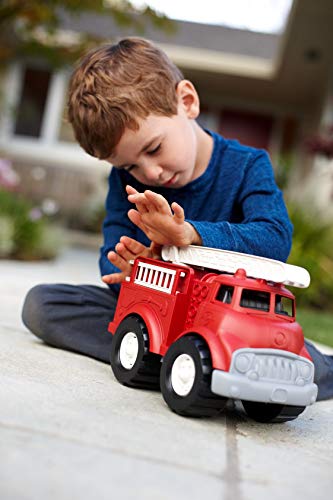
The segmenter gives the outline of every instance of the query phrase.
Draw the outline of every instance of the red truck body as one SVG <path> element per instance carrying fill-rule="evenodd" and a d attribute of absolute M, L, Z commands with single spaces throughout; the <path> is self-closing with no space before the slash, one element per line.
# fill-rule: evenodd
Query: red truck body
<path fill-rule="evenodd" d="M 126 317 L 139 317 L 148 333 L 149 352 L 163 359 L 172 345 L 178 345 L 181 338 L 193 335 L 207 346 L 211 360 L 212 373 L 227 375 L 230 370 L 234 353 L 245 353 L 248 358 L 252 356 L 252 352 L 266 355 L 264 368 L 262 359 L 258 370 L 280 370 L 282 379 L 288 377 L 287 371 L 292 371 L 301 359 L 312 361 L 305 347 L 302 329 L 295 319 L 295 300 L 293 294 L 281 284 L 270 283 L 262 279 L 248 278 L 244 269 L 238 269 L 235 274 L 218 273 L 183 265 L 143 258 L 137 258 L 134 263 L 131 275 L 128 280 L 122 284 L 115 315 L 109 326 L 109 331 L 114 335 Z M 220 390 L 220 384 L 216 385 L 219 396 L 231 397 L 234 391 L 236 398 L 240 389 Z M 276 400 L 268 401 L 258 398 L 262 404 L 273 403 L 282 403 L 286 401 L 278 395 Z M 276 364 L 278 351 L 290 358 L 284 358 Z M 272 390 L 280 394 L 285 390 L 274 386 Z M 238 361 L 239 366 L 247 362 L 243 354 L 243 362 Z M 171 408 L 182 414 L 188 414 L 175 408 Z M 313 388 L 309 404 L 313 402 Z M 291 402 L 295 409 L 299 404 Z M 252 402 L 255 398 L 251 394 L 249 397 Z M 298 375 L 297 384 L 302 384 Z M 291 385 L 291 379 L 286 382 Z"/>

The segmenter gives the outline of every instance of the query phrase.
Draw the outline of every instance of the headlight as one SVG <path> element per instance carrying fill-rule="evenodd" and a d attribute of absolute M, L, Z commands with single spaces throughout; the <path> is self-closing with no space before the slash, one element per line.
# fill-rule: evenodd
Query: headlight
<path fill-rule="evenodd" d="M 235 369 L 241 373 L 246 373 L 249 369 L 251 365 L 252 360 L 252 356 L 248 354 L 242 353 L 237 356 L 235 362 Z"/>

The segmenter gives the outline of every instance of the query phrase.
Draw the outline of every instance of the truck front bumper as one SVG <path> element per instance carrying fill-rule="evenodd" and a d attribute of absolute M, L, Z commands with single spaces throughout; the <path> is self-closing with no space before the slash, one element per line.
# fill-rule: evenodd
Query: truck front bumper
<path fill-rule="evenodd" d="M 239 349 L 233 353 L 230 371 L 213 370 L 212 376 L 211 389 L 213 393 L 229 398 L 258 402 L 282 404 L 297 406 L 308 406 L 316 401 L 318 389 L 317 385 L 313 383 L 314 371 L 313 363 L 305 358 L 284 351 L 272 349 Z"/>

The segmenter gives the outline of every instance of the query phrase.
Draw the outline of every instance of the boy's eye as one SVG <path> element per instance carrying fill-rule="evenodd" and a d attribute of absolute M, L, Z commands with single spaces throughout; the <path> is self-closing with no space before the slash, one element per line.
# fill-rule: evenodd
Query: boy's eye
<path fill-rule="evenodd" d="M 147 152 L 148 155 L 152 155 L 158 152 L 161 146 L 161 144 L 158 144 L 157 147 L 156 147 L 152 150 Z"/>

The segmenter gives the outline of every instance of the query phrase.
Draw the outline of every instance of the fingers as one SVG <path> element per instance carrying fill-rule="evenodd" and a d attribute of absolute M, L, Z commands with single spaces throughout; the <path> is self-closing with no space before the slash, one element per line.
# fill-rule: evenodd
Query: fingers
<path fill-rule="evenodd" d="M 128 211 L 128 216 L 131 222 L 144 232 L 150 240 L 160 245 L 166 244 L 169 245 L 185 246 L 192 243 L 194 230 L 192 226 L 185 221 L 185 216 L 183 208 L 177 203 L 173 202 L 170 206 L 167 200 L 161 195 L 146 189 L 144 193 L 140 193 L 130 186 L 127 186 L 128 200 L 136 205 L 137 210 L 133 209 Z M 197 239 L 198 235 L 195 231 L 195 236 Z"/>
<path fill-rule="evenodd" d="M 140 193 L 130 186 L 126 186 L 126 190 L 128 194 L 128 200 L 133 203 L 137 206 L 139 212 L 143 214 L 149 212 L 153 211 L 157 211 L 161 213 L 171 214 L 171 210 L 169 204 L 165 198 L 161 195 L 146 189 L 144 193 Z"/>
<path fill-rule="evenodd" d="M 122 271 L 122 272 L 129 273 L 131 269 L 131 265 L 120 255 L 114 251 L 110 251 L 107 256 L 110 262 Z"/>
<path fill-rule="evenodd" d="M 135 204 L 137 208 L 140 213 L 144 213 L 148 212 L 148 209 L 146 205 L 146 198 L 144 194 L 145 193 L 140 193 L 135 189 L 131 186 L 127 185 L 126 187 L 126 191 L 128 195 L 128 199 L 130 202 Z"/>
<path fill-rule="evenodd" d="M 126 236 L 122 236 L 119 243 L 115 246 L 116 253 L 121 257 L 128 262 L 133 260 L 139 256 L 150 256 L 150 249 L 144 245 L 137 241 L 131 238 Z"/>
<path fill-rule="evenodd" d="M 137 209 L 141 214 L 148 213 L 149 210 L 147 204 L 145 197 L 143 193 L 137 193 L 139 194 L 130 195 L 129 194 L 128 199 L 131 203 L 135 204 Z"/>
<path fill-rule="evenodd" d="M 119 284 L 123 281 L 124 281 L 127 275 L 124 273 L 112 273 L 114 274 L 106 275 L 102 276 L 102 281 L 107 284 Z"/>
<path fill-rule="evenodd" d="M 135 258 L 135 254 L 134 254 L 129 250 L 127 248 L 123 243 L 119 243 L 115 246 L 115 250 L 118 256 L 119 256 L 124 260 L 127 262 L 128 262 L 134 259 Z"/>
<path fill-rule="evenodd" d="M 130 265 L 129 261 L 138 257 L 142 255 L 147 256 L 148 254 L 149 248 L 137 241 L 127 236 L 122 236 L 119 243 L 115 246 L 115 251 L 110 251 L 107 256 L 111 263 L 118 267 L 120 270 L 126 271 Z"/>
<path fill-rule="evenodd" d="M 144 232 L 146 232 L 146 227 L 142 220 L 142 218 L 140 214 L 137 210 L 133 209 L 130 209 L 128 212 L 128 216 L 131 222 L 141 229 Z"/>
<path fill-rule="evenodd" d="M 134 224 L 140 229 L 144 232 L 148 239 L 153 241 L 158 234 L 158 231 L 154 230 L 149 219 L 149 213 L 141 215 L 140 215 L 136 210 L 132 209 L 128 211 L 128 217 L 133 224 Z M 146 216 L 147 221 L 143 221 L 143 216 L 144 218 L 146 214 Z M 160 243 L 160 240 L 155 242 Z"/>
<path fill-rule="evenodd" d="M 110 284 L 120 283 L 125 280 L 126 277 L 130 275 L 132 268 L 130 261 L 133 260 L 139 256 L 143 256 L 147 257 L 151 256 L 151 250 L 147 247 L 139 242 L 127 236 L 122 236 L 119 243 L 115 246 L 115 251 L 110 251 L 107 256 L 108 260 L 122 272 L 118 273 L 113 273 L 102 277 L 103 282 Z"/>
<path fill-rule="evenodd" d="M 126 188 L 128 195 L 128 200 L 133 203 L 137 206 L 138 210 L 142 214 L 155 211 L 163 214 L 172 215 L 172 211 L 168 202 L 163 196 L 150 190 L 145 190 L 145 193 L 140 193 L 130 186 L 127 186 Z M 184 220 L 184 212 L 182 208 L 178 203 L 174 202 L 171 207 L 173 211 L 176 218 L 182 221 Z"/>
<path fill-rule="evenodd" d="M 116 284 L 120 283 L 125 280 L 126 276 L 130 274 L 132 267 L 123 257 L 114 251 L 110 251 L 107 256 L 110 262 L 122 272 L 118 273 L 114 273 L 102 276 L 102 281 L 107 284 Z M 123 249 L 125 248 L 123 244 Z"/>
<path fill-rule="evenodd" d="M 127 194 L 135 194 L 139 192 L 133 187 L 129 185 L 126 185 L 126 190 Z"/>
<path fill-rule="evenodd" d="M 183 223 L 185 219 L 185 216 L 183 208 L 177 203 L 175 202 L 173 202 L 171 206 L 172 210 L 173 210 L 174 216 L 175 221 L 179 223 Z"/>
<path fill-rule="evenodd" d="M 134 239 L 127 236 L 122 236 L 120 239 L 120 243 L 122 243 L 131 254 L 135 256 L 140 254 L 145 251 L 146 247 L 145 245 Z"/>
<path fill-rule="evenodd" d="M 154 209 L 159 212 L 161 213 L 170 214 L 171 216 L 171 212 L 169 204 L 165 198 L 161 195 L 147 189 L 144 193 L 146 200 L 150 203 L 146 203 L 148 210 Z"/>

